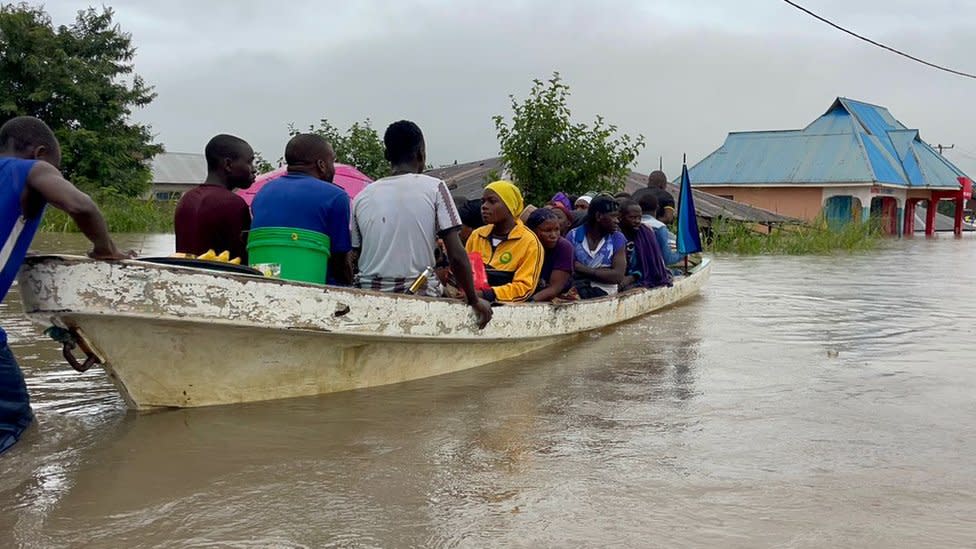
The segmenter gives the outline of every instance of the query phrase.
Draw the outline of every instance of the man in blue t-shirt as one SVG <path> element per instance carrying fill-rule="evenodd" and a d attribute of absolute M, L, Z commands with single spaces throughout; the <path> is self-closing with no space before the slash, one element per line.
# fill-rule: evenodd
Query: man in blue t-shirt
<path fill-rule="evenodd" d="M 350 236 L 350 198 L 343 189 L 332 183 L 335 173 L 335 153 L 331 145 L 323 137 L 313 134 L 298 134 L 289 141 L 284 150 L 288 173 L 268 183 L 257 193 L 252 204 L 252 230 L 267 227 L 286 227 L 313 231 L 327 235 L 330 240 L 330 255 L 328 269 L 328 283 L 340 285 L 352 284 L 352 269 L 347 257 L 351 249 Z"/>
<path fill-rule="evenodd" d="M 94 246 L 89 256 L 96 259 L 124 259 L 132 255 L 120 253 L 109 236 L 106 222 L 92 199 L 63 178 L 59 170 L 61 155 L 59 143 L 50 128 L 42 121 L 33 117 L 21 116 L 10 119 L 0 127 L 0 243 L 0 301 L 5 297 L 15 278 L 42 217 L 45 206 L 49 204 L 68 213 Z M 6 333 L 0 327 L 0 454 L 12 447 L 33 419 L 23 375 L 8 345 Z"/>

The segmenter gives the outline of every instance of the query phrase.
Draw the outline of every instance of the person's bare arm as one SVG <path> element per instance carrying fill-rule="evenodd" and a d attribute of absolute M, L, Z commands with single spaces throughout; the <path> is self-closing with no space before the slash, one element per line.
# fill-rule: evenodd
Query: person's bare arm
<path fill-rule="evenodd" d="M 64 211 L 71 217 L 85 235 L 93 244 L 93 249 L 88 256 L 97 259 L 124 259 L 134 256 L 130 253 L 123 253 L 118 250 L 109 235 L 105 219 L 92 199 L 65 179 L 57 168 L 45 162 L 37 162 L 31 170 L 27 181 L 29 192 L 37 194 L 54 207 Z"/>
<path fill-rule="evenodd" d="M 548 286 L 534 295 L 531 300 L 538 302 L 546 302 L 550 301 L 561 294 L 570 278 L 570 273 L 562 270 L 553 270 L 548 281 Z"/>
<path fill-rule="evenodd" d="M 479 320 L 479 329 L 483 329 L 491 319 L 493 314 L 490 304 L 485 300 L 480 298 L 475 290 L 471 266 L 465 249 L 459 237 L 459 228 L 454 228 L 443 232 L 439 236 L 443 241 L 451 268 L 460 287 L 464 291 L 467 302 L 475 311 Z"/>
<path fill-rule="evenodd" d="M 601 283 L 610 284 L 619 284 L 623 279 L 626 273 L 626 267 L 627 263 L 625 251 L 622 247 L 616 251 L 612 259 L 612 267 L 590 268 L 578 262 L 575 264 L 577 272 L 585 277 Z"/>

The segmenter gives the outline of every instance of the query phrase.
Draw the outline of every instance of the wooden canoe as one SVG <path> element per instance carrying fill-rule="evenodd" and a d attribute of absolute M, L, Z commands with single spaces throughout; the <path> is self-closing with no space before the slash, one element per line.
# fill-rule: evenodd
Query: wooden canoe
<path fill-rule="evenodd" d="M 504 360 L 657 311 L 697 294 L 712 268 L 708 259 L 670 287 L 630 291 L 616 296 L 559 305 L 531 303 L 495 307 L 493 321 L 483 330 L 477 330 L 474 313 L 462 302 L 284 281 L 274 279 L 136 261 L 103 262 L 75 256 L 29 256 L 18 277 L 26 316 L 41 326 L 57 326 L 71 331 L 82 346 L 96 356 L 131 408 L 207 406 L 306 396 L 397 383 L 457 371 Z"/>

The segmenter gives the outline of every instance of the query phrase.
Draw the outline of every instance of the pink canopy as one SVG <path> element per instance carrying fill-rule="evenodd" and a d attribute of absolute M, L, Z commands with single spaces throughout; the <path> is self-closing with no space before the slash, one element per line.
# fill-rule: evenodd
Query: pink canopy
<path fill-rule="evenodd" d="M 348 165 L 336 163 L 335 168 L 336 172 L 333 183 L 344 189 L 352 199 L 367 186 L 372 180 L 354 167 Z M 246 203 L 250 206 L 257 192 L 270 181 L 286 174 L 287 170 L 284 166 L 273 171 L 258 175 L 252 185 L 248 189 L 236 191 L 239 195 L 243 197 Z"/>

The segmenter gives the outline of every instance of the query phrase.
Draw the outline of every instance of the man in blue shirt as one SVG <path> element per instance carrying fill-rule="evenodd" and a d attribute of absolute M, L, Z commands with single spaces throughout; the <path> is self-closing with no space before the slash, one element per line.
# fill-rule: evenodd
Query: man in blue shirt
<path fill-rule="evenodd" d="M 323 137 L 313 134 L 297 134 L 286 144 L 285 155 L 288 174 L 268 183 L 257 193 L 252 204 L 252 230 L 265 227 L 288 227 L 318 232 L 327 235 L 330 240 L 330 255 L 328 269 L 328 280 L 329 284 L 348 285 L 352 283 L 352 270 L 347 256 L 351 249 L 350 236 L 350 198 L 343 189 L 332 183 L 335 173 L 335 153 L 331 145 Z"/>
<path fill-rule="evenodd" d="M 27 250 L 40 222 L 45 207 L 48 203 L 68 213 L 94 246 L 89 256 L 96 259 L 124 259 L 132 255 L 120 253 L 109 236 L 106 222 L 92 199 L 63 178 L 59 170 L 61 153 L 58 141 L 48 126 L 38 118 L 21 116 L 9 120 L 0 127 L 0 243 L 0 301 L 6 296 L 26 255 Z M 8 345 L 6 333 L 0 328 L 0 454 L 14 445 L 33 418 L 24 378 Z"/>

